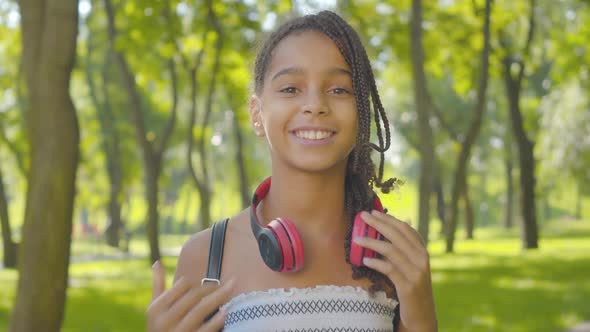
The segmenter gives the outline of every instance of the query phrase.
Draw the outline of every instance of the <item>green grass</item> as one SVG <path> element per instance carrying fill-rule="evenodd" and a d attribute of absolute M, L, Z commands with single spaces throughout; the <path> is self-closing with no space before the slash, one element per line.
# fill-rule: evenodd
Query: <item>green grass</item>
<path fill-rule="evenodd" d="M 590 320 L 590 308 L 587 303 L 590 293 L 590 223 L 580 223 L 574 224 L 550 225 L 545 231 L 550 233 L 540 240 L 541 250 L 521 251 L 518 237 L 510 233 L 498 238 L 502 231 L 481 232 L 480 239 L 473 241 L 461 241 L 457 243 L 456 254 L 443 254 L 443 241 L 435 241 L 430 248 L 435 289 L 435 296 L 441 331 L 560 331 L 583 320 Z"/>
<path fill-rule="evenodd" d="M 433 240 L 430 247 L 436 305 L 441 331 L 560 331 L 583 320 L 590 320 L 590 308 L 587 304 L 590 294 L 590 222 L 556 222 L 544 226 L 539 250 L 522 252 L 517 230 L 481 229 L 476 232 L 477 240 L 465 241 L 459 231 L 455 254 L 445 254 L 442 240 Z M 132 245 L 133 256 L 116 260 L 79 262 L 71 265 L 70 272 L 70 285 L 63 331 L 145 331 L 145 309 L 150 297 L 150 269 L 146 259 L 133 257 L 147 253 L 146 244 L 137 238 Z M 13 271 L 1 270 L 0 275 L 0 329 L 5 331 L 13 303 L 17 274 Z M 73 247 L 76 258 L 94 255 L 109 257 L 117 253 L 94 241 L 77 241 Z M 164 248 L 171 248 L 173 253 L 186 237 L 168 236 L 163 238 Z M 175 258 L 166 258 L 165 262 L 170 278 L 174 272 Z"/>

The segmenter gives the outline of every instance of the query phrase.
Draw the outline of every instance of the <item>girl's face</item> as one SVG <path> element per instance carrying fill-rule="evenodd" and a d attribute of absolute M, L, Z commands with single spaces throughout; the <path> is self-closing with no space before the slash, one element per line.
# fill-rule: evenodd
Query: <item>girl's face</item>
<path fill-rule="evenodd" d="M 352 87 L 351 69 L 332 40 L 320 32 L 311 31 L 292 34 L 281 41 L 273 51 L 272 58 L 265 75 L 263 88 L 259 96 L 252 96 L 250 103 L 252 124 L 257 135 L 266 137 L 271 151 L 273 164 L 280 163 L 292 168 L 309 172 L 323 171 L 346 166 L 347 157 L 355 145 L 357 130 L 357 109 Z"/>

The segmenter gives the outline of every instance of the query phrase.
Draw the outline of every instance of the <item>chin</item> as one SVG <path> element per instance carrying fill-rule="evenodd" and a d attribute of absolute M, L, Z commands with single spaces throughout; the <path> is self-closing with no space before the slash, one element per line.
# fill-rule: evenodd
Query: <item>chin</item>
<path fill-rule="evenodd" d="M 327 158 L 327 156 L 318 156 L 318 158 L 313 158 L 310 156 L 306 156 L 305 158 L 301 158 L 297 160 L 293 160 L 289 163 L 291 168 L 295 169 L 302 172 L 309 173 L 316 173 L 333 172 L 337 171 L 341 169 L 346 169 L 347 157 L 341 158 Z"/>

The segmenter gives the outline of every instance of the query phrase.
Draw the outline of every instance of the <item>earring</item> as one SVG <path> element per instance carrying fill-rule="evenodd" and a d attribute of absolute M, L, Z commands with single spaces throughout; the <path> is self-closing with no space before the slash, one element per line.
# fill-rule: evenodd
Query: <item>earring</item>
<path fill-rule="evenodd" d="M 255 122 L 254 125 L 255 127 L 259 127 L 260 125 L 260 123 L 259 122 Z"/>

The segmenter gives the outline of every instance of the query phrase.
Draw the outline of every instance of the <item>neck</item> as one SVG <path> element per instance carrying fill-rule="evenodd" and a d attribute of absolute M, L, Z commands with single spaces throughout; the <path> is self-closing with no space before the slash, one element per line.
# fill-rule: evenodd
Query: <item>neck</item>
<path fill-rule="evenodd" d="M 273 169 L 272 183 L 268 194 L 261 203 L 259 211 L 259 217 L 262 223 L 266 223 L 277 217 L 287 218 L 293 222 L 301 233 L 343 235 L 347 228 L 347 220 L 345 204 L 345 167 L 340 170 L 319 174 L 284 172 Z"/>

